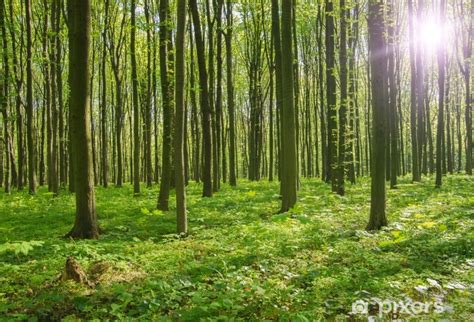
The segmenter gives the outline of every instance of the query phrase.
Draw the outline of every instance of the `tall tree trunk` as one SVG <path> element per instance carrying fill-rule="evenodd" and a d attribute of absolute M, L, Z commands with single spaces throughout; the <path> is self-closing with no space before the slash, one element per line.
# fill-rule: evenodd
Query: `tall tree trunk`
<path fill-rule="evenodd" d="M 68 236 L 74 238 L 97 239 L 99 235 L 95 205 L 91 147 L 89 105 L 89 56 L 91 20 L 91 0 L 68 0 L 67 4 L 68 14 L 70 51 L 69 52 L 70 98 L 71 141 L 74 170 L 74 176 L 76 195 L 76 218 L 74 226 Z"/>
<path fill-rule="evenodd" d="M 442 160 L 444 157 L 442 149 L 442 140 L 444 136 L 444 114 L 445 92 L 445 66 L 446 54 L 444 49 L 444 45 L 439 47 L 437 52 L 438 64 L 438 85 L 439 89 L 438 96 L 438 121 L 437 126 L 436 149 L 436 176 L 435 187 L 440 188 L 442 184 Z M 441 0 L 440 5 L 439 20 L 439 24 L 444 32 L 445 17 L 445 0 Z M 440 36 L 444 39 L 444 33 Z"/>
<path fill-rule="evenodd" d="M 24 180 L 25 151 L 23 141 L 24 143 L 24 136 L 22 104 L 23 79 L 24 77 L 22 60 L 23 62 L 24 34 L 24 28 L 23 24 L 20 24 L 20 49 L 18 50 L 16 36 L 16 30 L 13 26 L 14 17 L 13 8 L 13 0 L 10 0 L 9 5 L 9 18 L 12 23 L 9 28 L 12 47 L 12 53 L 13 73 L 15 76 L 16 93 L 15 102 L 16 115 L 17 135 L 17 139 L 18 169 L 16 184 L 19 191 L 23 190 L 25 181 Z M 21 58 L 18 61 L 17 50 Z M 21 5 L 21 12 L 23 12 L 23 5 Z M 12 165 L 12 171 L 13 169 L 13 159 L 11 159 Z"/>
<path fill-rule="evenodd" d="M 415 58 L 416 70 L 417 76 L 416 76 L 417 110 L 417 155 L 419 163 L 420 171 L 420 181 L 421 179 L 421 173 L 426 174 L 427 170 L 426 153 L 423 153 L 426 145 L 424 126 L 424 116 L 425 90 L 425 77 L 423 55 L 423 48 L 420 40 L 418 38 L 416 45 L 416 60 Z M 421 23 L 424 6 L 424 0 L 419 0 L 417 10 L 417 21 Z"/>
<path fill-rule="evenodd" d="M 151 140 L 152 136 L 151 121 L 152 114 L 151 116 L 152 107 L 151 109 L 152 99 L 152 43 L 150 11 L 150 0 L 145 0 L 145 12 L 147 28 L 146 27 L 147 50 L 147 64 L 148 68 L 147 73 L 147 87 L 145 109 L 143 112 L 145 116 L 144 118 L 145 126 L 145 138 L 144 136 L 145 149 L 144 154 L 146 167 L 145 171 L 145 175 L 147 187 L 152 187 L 153 176 L 152 159 L 151 155 L 152 153 L 151 146 L 152 148 Z"/>
<path fill-rule="evenodd" d="M 234 99 L 233 69 L 233 50 L 232 46 L 233 36 L 233 16 L 232 1 L 227 0 L 226 9 L 226 20 L 227 26 L 225 37 L 226 50 L 227 94 L 227 102 L 229 129 L 229 182 L 231 186 L 237 186 L 236 169 L 236 159 L 235 155 L 236 151 L 236 135 Z"/>
<path fill-rule="evenodd" d="M 273 43 L 275 55 L 274 59 L 275 69 L 275 93 L 276 99 L 277 121 L 278 152 L 278 158 L 280 186 L 280 194 L 283 194 L 283 186 L 285 186 L 285 182 L 286 177 L 282 174 L 283 168 L 283 152 L 282 137 L 281 133 L 282 129 L 282 97 L 283 93 L 282 84 L 283 79 L 282 72 L 282 50 L 281 41 L 279 0 L 272 0 L 272 31 Z"/>
<path fill-rule="evenodd" d="M 220 180 L 224 178 L 226 174 L 222 171 L 223 165 L 223 160 L 221 151 L 222 149 L 222 117 L 222 90 L 223 70 L 222 47 L 222 18 L 223 0 L 218 0 L 215 4 L 216 28 L 217 32 L 216 37 L 216 56 L 217 66 L 216 64 L 217 71 L 216 88 L 215 111 L 215 122 L 216 126 L 215 133 L 216 131 L 215 149 L 217 152 L 217 169 L 215 170 L 217 173 L 217 181 L 214 182 L 215 190 L 219 190 L 220 186 Z"/>
<path fill-rule="evenodd" d="M 134 193 L 139 195 L 140 191 L 140 148 L 139 125 L 139 116 L 138 89 L 137 63 L 136 58 L 136 11 L 136 0 L 131 0 L 131 26 L 130 49 L 131 60 L 132 78 L 133 119 L 133 179 Z"/>
<path fill-rule="evenodd" d="M 66 148 L 64 143 L 66 139 L 64 135 L 64 110 L 63 89 L 62 66 L 61 62 L 62 56 L 62 51 L 61 36 L 59 33 L 55 35 L 56 46 L 55 65 L 56 79 L 57 85 L 58 107 L 58 135 L 59 157 L 59 183 L 62 185 L 66 183 L 67 179 L 66 171 L 67 167 L 66 162 L 67 159 L 66 154 Z M 56 18 L 56 30 L 61 30 L 61 17 L 63 2 L 57 0 L 57 5 L 56 9 L 57 13 Z"/>
<path fill-rule="evenodd" d="M 107 115 L 107 75 L 106 71 L 107 51 L 107 31 L 109 27 L 109 0 L 105 0 L 104 7 L 104 24 L 102 34 L 102 63 L 101 68 L 102 82 L 101 115 L 101 131 L 102 151 L 101 155 L 102 171 L 102 183 L 105 188 L 109 187 L 108 186 L 108 146 Z"/>
<path fill-rule="evenodd" d="M 340 0 L 340 8 L 341 12 L 340 25 L 340 48 L 339 52 L 340 58 L 340 89 L 341 93 L 339 113 L 339 139 L 338 143 L 339 145 L 337 174 L 335 178 L 336 184 L 336 191 L 339 195 L 343 196 L 345 192 L 344 189 L 345 165 L 346 157 L 346 141 L 345 139 L 346 135 L 347 113 L 348 98 L 347 89 L 347 48 L 347 12 L 345 7 L 346 5 L 345 0 Z"/>
<path fill-rule="evenodd" d="M 0 108 L 3 118 L 3 128 L 5 156 L 5 170 L 0 181 L 3 181 L 5 193 L 10 193 L 10 168 L 11 164 L 10 159 L 10 149 L 11 151 L 10 143 L 9 120 L 9 75 L 8 44 L 6 30 L 6 24 L 5 20 L 6 12 L 6 5 L 4 0 L 0 0 L 0 25 L 2 37 L 2 54 L 3 72 L 2 85 L 0 89 Z M 0 164 L 1 168 L 4 164 Z"/>
<path fill-rule="evenodd" d="M 197 54 L 200 85 L 200 96 L 202 124 L 203 138 L 203 172 L 202 177 L 204 185 L 203 190 L 203 197 L 212 197 L 213 189 L 211 173 L 212 165 L 212 149 L 211 126 L 211 111 L 209 103 L 208 78 L 206 67 L 206 62 L 204 44 L 199 13 L 197 6 L 196 0 L 190 0 L 189 3 L 193 21 Z"/>
<path fill-rule="evenodd" d="M 410 110 L 411 128 L 411 145 L 412 149 L 411 153 L 412 161 L 412 180 L 416 182 L 421 180 L 420 169 L 420 162 L 418 150 L 418 145 L 422 143 L 418 141 L 417 130 L 417 126 L 421 126 L 417 122 L 417 79 L 418 77 L 416 69 L 416 64 L 415 41 L 415 37 L 413 23 L 415 18 L 413 11 L 413 4 L 412 0 L 408 0 L 409 26 L 409 31 L 410 43 L 409 47 L 410 55 L 411 79 L 411 91 L 410 102 L 411 106 Z"/>
<path fill-rule="evenodd" d="M 369 16 L 368 20 L 369 36 L 369 49 L 371 73 L 371 81 L 373 120 L 372 129 L 373 133 L 372 137 L 373 141 L 372 155 L 371 184 L 371 205 L 369 222 L 367 226 L 367 230 L 377 230 L 387 225 L 387 220 L 385 212 L 386 198 L 385 178 L 386 154 L 385 150 L 386 138 L 386 116 L 387 97 L 385 97 L 387 81 L 386 75 L 387 63 L 386 59 L 384 38 L 385 28 L 383 17 L 383 1 L 379 0 L 369 0 Z"/>
<path fill-rule="evenodd" d="M 174 133 L 174 150 L 175 172 L 176 196 L 177 222 L 177 230 L 178 234 L 187 234 L 186 196 L 185 191 L 184 168 L 184 153 L 183 148 L 184 134 L 185 130 L 184 125 L 185 110 L 184 106 L 185 80 L 185 49 L 186 5 L 186 0 L 178 0 L 177 7 L 177 23 L 176 44 L 175 83 L 175 97 L 176 111 Z"/>
<path fill-rule="evenodd" d="M 56 38 L 59 37 L 60 29 L 59 20 L 59 16 L 61 13 L 59 10 L 59 0 L 53 0 L 51 11 L 51 25 L 53 32 L 51 39 L 50 65 L 51 67 L 51 87 L 52 91 L 51 106 L 51 119 L 52 117 L 51 125 L 52 129 L 51 151 L 51 168 L 49 172 L 50 178 L 51 190 L 56 196 L 59 192 L 58 165 L 58 104 L 59 96 L 56 75 L 56 63 L 55 58 L 57 50 L 56 48 L 57 44 Z"/>
<path fill-rule="evenodd" d="M 172 148 L 173 118 L 174 113 L 173 111 L 172 94 L 168 69 L 171 67 L 168 63 L 169 50 L 170 44 L 168 44 L 169 22 L 169 5 L 168 0 L 161 0 L 160 3 L 159 13 L 160 17 L 160 28 L 159 32 L 160 42 L 159 46 L 160 56 L 160 72 L 162 95 L 163 117 L 163 132 L 162 155 L 162 175 L 158 200 L 158 209 L 165 211 L 169 209 L 169 193 L 171 184 L 172 170 L 171 160 Z"/>
<path fill-rule="evenodd" d="M 33 84 L 32 61 L 32 31 L 31 4 L 31 0 L 25 0 L 26 20 L 27 42 L 27 65 L 26 69 L 27 75 L 27 100 L 26 104 L 27 118 L 27 136 L 28 158 L 28 172 L 29 194 L 36 194 L 35 159 L 35 149 L 33 116 L 34 118 L 33 109 Z"/>
<path fill-rule="evenodd" d="M 328 179 L 332 184 L 332 191 L 337 193 L 337 145 L 338 141 L 337 133 L 336 91 L 336 80 L 334 71 L 335 65 L 335 38 L 335 30 L 333 13 L 334 15 L 334 5 L 332 0 L 326 0 L 326 35 L 325 39 L 326 43 L 326 88 L 327 110 L 327 122 L 328 148 L 327 153 Z"/>
<path fill-rule="evenodd" d="M 397 85 L 395 71 L 395 44 L 397 37 L 395 30 L 395 16 L 393 8 L 393 0 L 390 0 L 389 9 L 389 14 L 390 20 L 388 26 L 388 51 L 389 95 L 389 123 L 390 139 L 390 186 L 392 189 L 397 187 L 397 181 L 399 162 L 399 155 L 398 142 L 399 138 L 398 127 L 397 98 Z"/>
<path fill-rule="evenodd" d="M 292 45 L 291 47 L 293 34 L 292 31 L 292 23 L 293 5 L 293 0 L 285 0 L 282 4 L 281 31 L 281 40 L 282 44 L 288 44 L 281 47 L 281 64 L 282 68 L 281 72 L 282 98 L 282 142 L 283 158 L 282 175 L 285 179 L 281 183 L 282 199 L 281 212 L 286 212 L 295 205 L 297 198 L 297 165 L 295 112 L 294 105 L 294 85 L 293 81 L 294 75 Z"/>

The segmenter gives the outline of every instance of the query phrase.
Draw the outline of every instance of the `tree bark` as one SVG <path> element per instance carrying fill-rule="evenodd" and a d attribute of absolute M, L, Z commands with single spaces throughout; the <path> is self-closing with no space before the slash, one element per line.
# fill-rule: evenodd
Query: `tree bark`
<path fill-rule="evenodd" d="M 288 45 L 282 46 L 281 53 L 281 64 L 282 68 L 281 72 L 282 96 L 282 129 L 281 133 L 282 137 L 283 160 L 282 175 L 285 179 L 281 181 L 282 201 L 280 212 L 286 212 L 295 205 L 297 198 L 297 162 L 295 116 L 294 101 L 294 85 L 293 81 L 294 75 L 292 45 L 291 47 L 293 34 L 292 31 L 292 23 L 293 5 L 293 0 L 283 0 L 282 5 L 281 30 L 281 42 Z"/>
<path fill-rule="evenodd" d="M 34 118 L 33 109 L 33 84 L 32 61 L 32 31 L 31 4 L 31 0 L 25 0 L 26 20 L 27 44 L 27 65 L 26 69 L 27 77 L 27 105 L 26 103 L 27 125 L 28 170 L 28 176 L 29 194 L 36 194 L 36 178 L 35 174 L 36 164 L 34 132 L 33 116 Z"/>
<path fill-rule="evenodd" d="M 436 174 L 435 187 L 440 188 L 442 184 L 442 160 L 444 156 L 442 149 L 442 142 L 444 135 L 444 114 L 445 92 L 445 67 L 446 53 L 444 49 L 444 45 L 439 47 L 437 52 L 438 66 L 438 85 L 439 89 L 438 100 L 438 121 L 437 126 L 436 149 Z M 440 4 L 439 21 L 439 25 L 444 29 L 445 0 L 441 0 Z M 442 39 L 444 39 L 444 32 L 442 35 Z"/>
<path fill-rule="evenodd" d="M 372 145 L 371 196 L 371 205 L 369 222 L 367 226 L 367 230 L 378 230 L 382 227 L 387 225 L 387 220 L 385 212 L 386 198 L 385 178 L 386 154 L 385 148 L 386 140 L 386 114 L 387 98 L 384 94 L 387 83 L 386 74 L 387 63 L 386 59 L 384 37 L 385 29 L 383 17 L 383 2 L 380 0 L 369 0 L 369 16 L 368 20 L 369 38 L 369 49 L 371 73 L 371 89 L 373 98 L 372 103 L 373 118 L 372 131 Z"/>
<path fill-rule="evenodd" d="M 69 53 L 70 95 L 70 114 L 71 140 L 76 196 L 76 218 L 74 226 L 68 236 L 72 238 L 97 239 L 99 235 L 95 205 L 91 148 L 90 126 L 89 93 L 89 59 L 91 11 L 91 0 L 68 0 L 69 43 L 70 49 Z"/>
<path fill-rule="evenodd" d="M 177 21 L 175 65 L 175 97 L 176 111 L 174 133 L 174 150 L 175 172 L 176 196 L 177 222 L 177 230 L 178 234 L 187 234 L 186 196 L 185 191 L 184 168 L 184 145 L 183 143 L 185 130 L 184 125 L 185 110 L 184 106 L 185 80 L 185 37 L 186 15 L 186 0 L 178 0 L 177 5 Z"/>
<path fill-rule="evenodd" d="M 131 59 L 132 81 L 133 119 L 133 180 L 134 194 L 140 194 L 140 148 L 139 125 L 140 110 L 138 99 L 138 79 L 137 72 L 136 49 L 136 0 L 131 0 L 131 27 L 130 50 Z"/>
<path fill-rule="evenodd" d="M 197 54 L 200 85 L 200 96 L 202 124 L 203 138 L 203 172 L 202 177 L 204 185 L 203 186 L 203 197 L 212 197 L 213 189 L 211 173 L 212 165 L 212 149 L 211 126 L 211 112 L 209 102 L 208 79 L 204 46 L 204 42 L 201 29 L 201 24 L 198 10 L 196 0 L 190 0 L 189 3 L 193 21 Z"/>

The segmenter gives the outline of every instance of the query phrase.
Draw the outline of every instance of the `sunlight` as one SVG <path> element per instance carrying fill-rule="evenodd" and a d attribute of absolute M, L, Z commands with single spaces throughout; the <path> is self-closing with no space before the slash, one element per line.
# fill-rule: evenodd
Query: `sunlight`
<path fill-rule="evenodd" d="M 426 52 L 433 53 L 439 48 L 444 45 L 445 40 L 448 38 L 447 36 L 451 30 L 449 22 L 447 22 L 443 25 L 433 16 L 427 16 L 422 22 L 418 24 L 417 28 L 418 32 L 418 41 L 420 41 Z"/>

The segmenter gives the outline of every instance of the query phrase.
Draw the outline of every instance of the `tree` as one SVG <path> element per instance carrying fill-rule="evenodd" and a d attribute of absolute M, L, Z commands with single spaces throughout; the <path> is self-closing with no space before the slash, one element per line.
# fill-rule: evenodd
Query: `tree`
<path fill-rule="evenodd" d="M 169 193 L 171 184 L 172 172 L 171 158 L 172 152 L 172 146 L 173 120 L 174 116 L 172 98 L 173 94 L 169 74 L 170 67 L 168 61 L 169 53 L 171 44 L 168 42 L 169 26 L 170 21 L 169 14 L 169 5 L 168 0 L 160 0 L 159 17 L 160 15 L 160 27 L 159 34 L 160 42 L 159 46 L 160 64 L 160 75 L 162 95 L 163 119 L 163 132 L 162 155 L 162 175 L 158 200 L 158 209 L 166 211 L 169 209 Z"/>
<path fill-rule="evenodd" d="M 26 20 L 27 46 L 27 65 L 26 69 L 27 79 L 27 96 L 26 100 L 27 128 L 28 173 L 29 194 L 36 194 L 36 182 L 35 171 L 36 167 L 35 165 L 36 161 L 33 122 L 34 113 L 33 108 L 33 83 L 32 60 L 32 33 L 31 0 L 25 0 Z"/>
<path fill-rule="evenodd" d="M 152 148 L 151 136 L 152 132 L 151 125 L 152 117 L 151 113 L 152 95 L 152 72 L 153 68 L 152 63 L 152 35 L 151 31 L 152 27 L 151 22 L 150 4 L 148 0 L 146 0 L 145 3 L 146 30 L 147 56 L 147 74 L 146 97 L 146 101 L 144 111 L 143 109 L 145 127 L 144 132 L 144 139 L 145 177 L 147 187 L 151 187 L 153 178 L 152 157 Z"/>
<path fill-rule="evenodd" d="M 91 0 L 68 0 L 67 6 L 69 29 L 69 47 L 70 111 L 71 143 L 74 168 L 74 184 L 76 192 L 76 217 L 74 226 L 67 236 L 72 238 L 97 239 L 99 235 L 94 193 L 90 129 L 89 102 L 89 67 L 90 61 L 89 57 L 91 13 Z"/>
<path fill-rule="evenodd" d="M 398 147 L 399 135 L 398 131 L 397 96 L 397 89 L 398 85 L 396 81 L 395 67 L 395 44 L 396 40 L 394 15 L 393 10 L 393 0 L 390 0 L 388 8 L 390 20 L 388 24 L 388 63 L 389 93 L 389 111 L 388 115 L 389 121 L 389 134 L 390 140 L 389 145 L 390 151 L 390 163 L 389 161 L 390 169 L 390 188 L 396 188 L 397 184 L 397 180 L 399 163 L 399 152 Z"/>
<path fill-rule="evenodd" d="M 372 116 L 373 120 L 372 127 L 372 149 L 371 190 L 371 205 L 369 222 L 367 226 L 367 230 L 377 230 L 387 225 L 387 220 L 385 212 L 386 197 L 385 178 L 386 154 L 385 150 L 386 126 L 386 114 L 387 98 L 384 94 L 386 85 L 386 70 L 387 66 L 385 45 L 384 40 L 385 26 L 383 18 L 383 1 L 379 0 L 369 0 L 369 16 L 368 20 L 369 38 L 369 48 L 371 75 L 372 109 Z"/>
<path fill-rule="evenodd" d="M 279 4 L 279 0 L 272 0 L 272 37 L 274 52 L 275 85 L 276 106 L 277 114 L 277 120 L 279 117 L 279 124 L 277 124 L 277 128 L 282 129 L 282 119 L 281 115 L 282 107 L 282 82 L 283 78 L 282 73 L 282 55 L 281 36 L 280 25 Z M 283 153 L 281 141 L 281 130 L 278 131 L 279 152 L 278 156 L 279 164 L 280 192 L 282 195 L 282 188 L 285 184 L 285 178 L 281 171 L 283 167 Z"/>
<path fill-rule="evenodd" d="M 8 102 L 9 92 L 9 73 L 8 50 L 8 44 L 6 31 L 5 14 L 6 9 L 4 0 L 0 0 L 0 26 L 2 34 L 2 57 L 3 73 L 2 82 L 0 90 L 0 108 L 3 118 L 3 128 L 5 155 L 5 173 L 2 173 L 2 178 L 0 178 L 0 182 L 3 181 L 5 192 L 10 194 L 10 137 L 8 119 L 9 121 L 9 106 Z M 0 164 L 1 168 L 4 164 Z"/>
<path fill-rule="evenodd" d="M 327 141 L 327 173 L 326 180 L 332 182 L 332 191 L 336 193 L 338 188 L 337 183 L 337 149 L 338 137 L 337 124 L 336 101 L 336 80 L 334 71 L 335 65 L 335 45 L 334 16 L 334 5 L 332 0 L 326 0 L 326 34 L 325 38 L 326 52 L 326 78 L 327 120 Z"/>
<path fill-rule="evenodd" d="M 292 45 L 282 46 L 281 53 L 282 51 L 282 70 L 281 74 L 282 78 L 282 138 L 283 162 L 282 175 L 285 179 L 281 183 L 282 201 L 281 212 L 286 212 L 295 205 L 297 198 L 297 165 L 296 142 L 295 116 L 294 101 L 294 86 L 293 79 L 294 75 Z M 283 0 L 282 5 L 281 30 L 281 38 L 282 44 L 292 44 L 292 15 L 295 14 L 293 10 L 293 0 Z"/>
<path fill-rule="evenodd" d="M 186 15 L 186 0 L 178 0 L 177 7 L 177 31 L 176 35 L 175 74 L 176 79 L 175 86 L 175 98 L 176 110 L 174 133 L 174 149 L 175 171 L 177 219 L 177 228 L 178 234 L 187 234 L 186 196 L 185 191 L 184 168 L 184 141 L 184 116 L 185 70 L 185 37 Z"/>
<path fill-rule="evenodd" d="M 208 76 L 206 68 L 206 62 L 204 45 L 204 41 L 201 29 L 201 24 L 198 10 L 196 0 L 190 0 L 189 2 L 194 28 L 199 74 L 200 98 L 202 123 L 203 143 L 203 170 L 202 174 L 203 186 L 203 197 L 212 197 L 213 191 L 211 172 L 212 164 L 212 149 L 211 126 L 211 111 L 209 103 Z"/>
<path fill-rule="evenodd" d="M 340 25 L 340 85 L 341 95 L 339 113 L 339 142 L 338 140 L 339 147 L 337 168 L 337 172 L 335 178 L 336 184 L 337 186 L 336 191 L 339 195 L 343 196 L 345 192 L 344 189 L 345 165 L 346 157 L 346 145 L 347 143 L 345 139 L 346 135 L 347 114 L 348 96 L 347 89 L 348 85 L 347 57 L 347 24 L 346 20 L 347 12 L 345 7 L 346 5 L 345 0 L 340 0 L 340 8 L 341 12 Z"/>
<path fill-rule="evenodd" d="M 59 123 L 58 116 L 58 103 L 60 99 L 59 89 L 63 88 L 58 87 L 56 67 L 55 65 L 59 63 L 56 59 L 58 43 L 56 39 L 59 35 L 60 31 L 60 0 L 53 0 L 51 11 L 51 22 L 53 34 L 51 38 L 51 49 L 50 56 L 51 72 L 50 70 L 51 78 L 51 90 L 52 94 L 51 115 L 51 157 L 51 168 L 49 171 L 51 190 L 56 196 L 59 192 L 58 166 L 58 127 Z"/>
<path fill-rule="evenodd" d="M 137 63 L 136 58 L 136 0 L 131 0 L 131 27 L 130 50 L 131 59 L 132 81 L 133 114 L 133 139 L 134 143 L 133 148 L 133 179 L 134 193 L 139 195 L 140 191 L 140 148 L 139 125 L 139 116 L 138 89 Z"/>
<path fill-rule="evenodd" d="M 236 163 L 236 159 L 235 155 L 236 151 L 235 107 L 234 98 L 233 67 L 232 41 L 233 37 L 233 22 L 232 1 L 227 0 L 226 7 L 226 21 L 227 23 L 225 36 L 226 54 L 227 98 L 228 119 L 229 127 L 229 182 L 231 186 L 237 186 Z"/>
<path fill-rule="evenodd" d="M 412 0 L 408 0 L 408 10 L 409 18 L 408 18 L 410 42 L 409 46 L 410 58 L 411 83 L 410 106 L 411 134 L 412 167 L 412 177 L 413 181 L 421 181 L 420 166 L 420 162 L 419 157 L 418 150 L 417 121 L 416 114 L 417 116 L 417 76 L 415 60 L 416 58 L 415 48 L 414 25 L 413 27 L 414 22 L 413 5 Z"/>
<path fill-rule="evenodd" d="M 442 142 L 444 135 L 444 114 L 445 92 L 445 66 L 446 54 L 444 46 L 440 46 L 437 51 L 438 67 L 438 85 L 439 89 L 438 96 L 438 121 L 437 126 L 436 149 L 436 180 L 435 184 L 436 188 L 440 188 L 442 184 L 442 158 L 444 158 L 442 147 Z M 440 4 L 439 21 L 440 26 L 444 31 L 445 0 L 441 0 Z"/>
<path fill-rule="evenodd" d="M 101 67 L 102 87 L 101 110 L 101 136 L 102 152 L 101 156 L 102 168 L 102 182 L 104 187 L 107 188 L 108 186 L 108 160 L 107 117 L 107 75 L 106 71 L 107 51 L 107 29 L 109 26 L 109 0 L 105 0 L 104 7 L 104 22 L 102 34 L 102 63 Z"/>

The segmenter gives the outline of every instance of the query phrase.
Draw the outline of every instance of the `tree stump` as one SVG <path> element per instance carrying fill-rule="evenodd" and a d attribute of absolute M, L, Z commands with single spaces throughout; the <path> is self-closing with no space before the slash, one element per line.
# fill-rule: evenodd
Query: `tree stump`
<path fill-rule="evenodd" d="M 89 285 L 89 281 L 88 281 L 86 273 L 84 272 L 79 263 L 74 257 L 68 257 L 65 267 L 65 271 L 64 271 L 62 276 L 62 280 L 73 280 L 78 283 L 83 284 Z"/>

